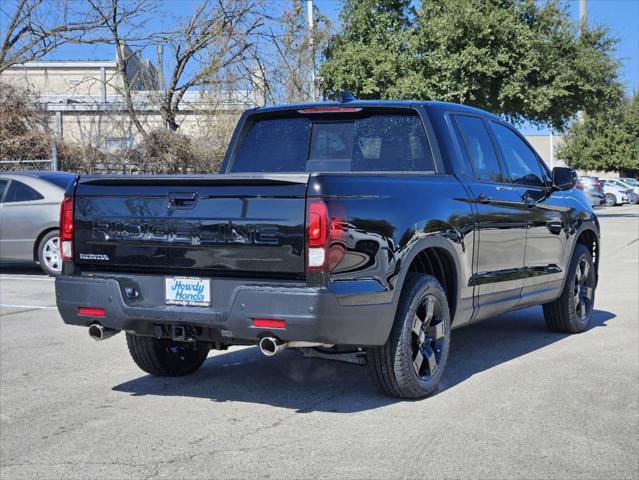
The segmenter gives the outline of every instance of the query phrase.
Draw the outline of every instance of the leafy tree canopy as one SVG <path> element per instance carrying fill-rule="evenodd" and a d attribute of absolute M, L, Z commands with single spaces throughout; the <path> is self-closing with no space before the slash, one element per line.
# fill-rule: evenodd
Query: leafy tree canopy
<path fill-rule="evenodd" d="M 558 157 L 574 168 L 609 171 L 616 170 L 639 173 L 639 93 L 635 93 L 632 97 L 627 99 L 615 109 L 596 115 L 589 115 L 585 117 L 583 122 L 574 122 L 567 132 L 565 145 L 558 150 Z"/>
<path fill-rule="evenodd" d="M 542 4 L 531 0 L 425 0 L 415 8 L 409 0 L 346 0 L 341 13 L 341 31 L 334 36 L 325 52 L 321 73 L 327 91 L 345 89 L 364 99 L 417 99 L 450 101 L 476 106 L 504 116 L 515 123 L 526 121 L 562 129 L 579 110 L 594 112 L 618 102 L 623 92 L 618 79 L 618 63 L 611 55 L 616 43 L 602 27 L 585 28 L 581 33 L 558 0 L 550 0 Z"/>

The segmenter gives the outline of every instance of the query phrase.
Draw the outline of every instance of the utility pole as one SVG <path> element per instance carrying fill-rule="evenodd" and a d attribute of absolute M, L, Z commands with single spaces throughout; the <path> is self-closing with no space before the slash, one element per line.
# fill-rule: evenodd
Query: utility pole
<path fill-rule="evenodd" d="M 586 0 L 579 0 L 579 22 L 580 32 L 581 30 L 582 34 L 586 27 L 587 15 Z"/>
<path fill-rule="evenodd" d="M 164 55 L 163 50 L 163 46 L 160 42 L 157 46 L 157 52 L 158 72 L 158 76 L 159 90 L 164 92 L 165 88 L 164 74 L 163 69 L 163 59 Z"/>
<path fill-rule="evenodd" d="M 307 0 L 307 8 L 308 28 L 309 42 L 310 70 L 310 98 L 313 103 L 316 99 L 315 92 L 315 61 L 314 38 L 313 31 L 314 27 L 313 10 L 313 0 Z"/>
<path fill-rule="evenodd" d="M 586 0 L 579 0 L 579 21 L 580 35 L 582 35 L 585 30 L 587 26 L 587 13 Z M 577 114 L 578 121 L 583 124 L 584 118 L 584 113 L 581 109 Z"/>
<path fill-rule="evenodd" d="M 554 137 L 552 129 L 551 128 L 549 132 L 550 148 L 550 159 L 549 157 L 551 171 L 554 167 Z"/>

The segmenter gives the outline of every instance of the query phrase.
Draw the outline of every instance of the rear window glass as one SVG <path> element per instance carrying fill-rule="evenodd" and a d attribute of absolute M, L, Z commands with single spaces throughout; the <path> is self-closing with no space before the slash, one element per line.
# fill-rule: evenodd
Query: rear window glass
<path fill-rule="evenodd" d="M 227 172 L 328 172 L 351 171 L 435 171 L 432 155 L 422 122 L 418 115 L 398 115 L 377 115 L 341 120 L 301 117 L 258 120 L 251 125 L 236 149 L 235 156 Z"/>
<path fill-rule="evenodd" d="M 3 179 L 0 179 L 0 200 L 1 202 L 4 195 L 8 181 Z"/>

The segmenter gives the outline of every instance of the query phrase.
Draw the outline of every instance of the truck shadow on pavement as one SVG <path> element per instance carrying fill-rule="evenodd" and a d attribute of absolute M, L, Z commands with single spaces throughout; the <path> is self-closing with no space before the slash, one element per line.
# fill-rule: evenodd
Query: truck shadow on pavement
<path fill-rule="evenodd" d="M 238 402 L 263 404 L 292 409 L 299 413 L 318 411 L 341 413 L 350 413 L 376 409 L 399 401 L 383 395 L 375 388 L 368 376 L 366 368 L 332 361 L 303 358 L 298 352 L 286 351 L 274 357 L 266 358 L 254 347 L 212 355 L 193 376 L 178 378 L 161 378 L 147 375 L 113 387 L 113 391 L 129 393 L 133 396 L 155 395 L 206 398 L 216 402 Z M 451 351 L 442 386 L 438 394 L 479 373 L 562 340 L 570 335 L 547 331 L 540 306 L 512 312 L 452 332 Z M 606 311 L 595 310 L 590 329 L 602 327 L 616 315 Z"/>

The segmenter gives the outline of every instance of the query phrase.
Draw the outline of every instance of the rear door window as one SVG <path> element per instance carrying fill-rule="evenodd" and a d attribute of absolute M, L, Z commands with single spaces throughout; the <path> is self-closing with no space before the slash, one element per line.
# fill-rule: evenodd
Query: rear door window
<path fill-rule="evenodd" d="M 509 176 L 512 183 L 529 186 L 545 187 L 545 176 L 534 152 L 516 133 L 506 126 L 491 121 L 491 127 L 498 145 L 501 151 L 503 161 Z"/>
<path fill-rule="evenodd" d="M 319 115 L 306 117 L 256 120 L 236 148 L 235 156 L 229 168 L 228 172 L 329 172 L 352 171 L 398 171 L 433 172 L 435 168 L 429 143 L 421 119 L 416 115 L 406 114 L 398 115 L 377 114 L 356 118 L 343 117 L 327 119 Z"/>
<path fill-rule="evenodd" d="M 44 197 L 35 190 L 27 185 L 19 181 L 13 180 L 10 185 L 4 200 L 5 203 L 31 201 L 43 199 Z"/>
<path fill-rule="evenodd" d="M 488 132 L 482 119 L 478 117 L 463 115 L 455 115 L 456 120 L 462 133 L 464 141 L 471 163 L 475 178 L 482 181 L 497 182 L 503 181 L 503 178 L 498 159 Z"/>

